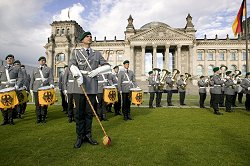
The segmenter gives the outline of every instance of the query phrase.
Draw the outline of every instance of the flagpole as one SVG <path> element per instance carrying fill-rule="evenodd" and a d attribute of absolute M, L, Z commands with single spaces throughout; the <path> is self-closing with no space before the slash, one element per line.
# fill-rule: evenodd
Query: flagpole
<path fill-rule="evenodd" d="M 246 72 L 250 71 L 248 69 L 248 35 L 247 20 L 247 0 L 245 0 L 245 33 L 246 47 Z"/>

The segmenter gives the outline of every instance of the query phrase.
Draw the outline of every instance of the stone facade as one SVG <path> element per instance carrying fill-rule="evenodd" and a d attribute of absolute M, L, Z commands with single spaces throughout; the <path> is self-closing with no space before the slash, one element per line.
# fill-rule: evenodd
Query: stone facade
<path fill-rule="evenodd" d="M 116 37 L 112 40 L 106 40 L 106 37 L 101 41 L 94 40 L 92 44 L 92 48 L 100 51 L 112 66 L 117 65 L 121 65 L 123 61 L 127 59 L 130 60 L 130 67 L 135 73 L 137 81 L 146 81 L 148 71 L 155 67 L 162 68 L 172 71 L 174 68 L 178 69 L 182 73 L 190 73 L 193 79 L 197 78 L 201 75 L 207 76 L 213 74 L 212 70 L 214 66 L 226 65 L 231 70 L 240 69 L 244 75 L 246 68 L 246 59 L 245 40 L 237 39 L 229 39 L 228 35 L 223 39 L 218 39 L 216 34 L 214 39 L 207 39 L 205 34 L 204 39 L 197 39 L 195 36 L 196 31 L 192 22 L 192 18 L 189 13 L 186 19 L 186 26 L 183 28 L 173 28 L 166 24 L 161 22 L 151 22 L 142 26 L 140 29 L 135 29 L 133 23 L 133 19 L 130 15 L 128 19 L 128 24 L 125 31 L 125 40 L 117 40 Z M 45 46 L 47 57 L 47 64 L 53 68 L 55 80 L 56 82 L 58 79 L 59 73 L 68 62 L 70 58 L 72 48 L 81 46 L 77 42 L 77 37 L 84 31 L 81 26 L 74 21 L 56 21 L 51 24 L 52 30 L 52 35 L 48 38 L 48 42 Z"/>

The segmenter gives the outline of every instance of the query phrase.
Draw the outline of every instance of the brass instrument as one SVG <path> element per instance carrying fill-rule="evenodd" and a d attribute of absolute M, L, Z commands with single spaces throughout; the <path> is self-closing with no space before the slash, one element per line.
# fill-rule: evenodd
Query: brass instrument
<path fill-rule="evenodd" d="M 238 84 L 234 85 L 236 89 L 237 86 L 237 91 L 239 94 L 242 90 L 242 87 L 240 86 L 241 80 L 237 78 L 237 77 L 241 75 L 241 71 L 239 70 L 235 70 L 235 76 L 234 74 L 233 80 L 236 80 L 238 82 L 236 83 Z"/>
<path fill-rule="evenodd" d="M 187 84 L 186 82 L 191 76 L 191 74 L 187 73 L 185 73 L 185 77 L 183 81 L 184 83 L 182 86 L 182 88 L 186 88 Z"/>
<path fill-rule="evenodd" d="M 227 66 L 223 65 L 221 65 L 220 68 L 222 76 L 221 77 L 222 79 L 226 78 L 226 72 L 228 68 Z"/>
<path fill-rule="evenodd" d="M 177 78 L 177 75 L 181 72 L 177 69 L 173 69 L 173 71 L 171 79 L 174 80 L 176 80 L 173 82 L 176 82 Z M 174 87 L 174 83 L 170 86 L 173 87 Z"/>
<path fill-rule="evenodd" d="M 157 68 L 153 68 L 153 70 L 152 70 L 154 75 L 153 79 L 156 83 L 157 82 L 159 74 L 161 70 L 162 69 Z M 158 84 L 157 84 L 154 86 L 155 90 L 158 90 Z"/>
<path fill-rule="evenodd" d="M 161 72 L 160 80 L 158 88 L 159 90 L 163 90 L 165 83 L 166 76 L 170 73 L 168 70 L 164 69 L 162 69 L 162 74 Z"/>

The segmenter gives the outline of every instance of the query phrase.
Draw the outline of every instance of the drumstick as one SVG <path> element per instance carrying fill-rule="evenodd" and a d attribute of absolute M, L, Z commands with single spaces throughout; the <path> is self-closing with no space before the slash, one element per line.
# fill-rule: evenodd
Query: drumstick
<path fill-rule="evenodd" d="M 96 115 L 96 111 L 95 111 L 91 102 L 87 94 L 83 85 L 80 85 L 81 89 L 85 96 L 89 104 L 91 109 L 95 116 L 98 122 L 101 127 L 102 130 L 104 134 L 103 140 L 103 144 L 108 146 L 109 144 L 110 146 L 111 139 L 107 134 L 97 114 Z"/>

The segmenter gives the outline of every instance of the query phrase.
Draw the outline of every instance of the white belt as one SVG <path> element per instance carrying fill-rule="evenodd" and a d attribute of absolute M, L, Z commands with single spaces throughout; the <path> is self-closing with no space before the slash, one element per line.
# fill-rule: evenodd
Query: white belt
<path fill-rule="evenodd" d="M 89 71 L 81 70 L 80 69 L 81 74 L 86 75 L 90 72 Z"/>
<path fill-rule="evenodd" d="M 198 87 L 201 88 L 207 88 L 205 87 Z"/>
<path fill-rule="evenodd" d="M 103 83 L 108 81 L 98 81 L 98 83 Z"/>
<path fill-rule="evenodd" d="M 222 85 L 213 85 L 219 87 Z"/>
<path fill-rule="evenodd" d="M 35 80 L 42 80 L 42 78 L 35 78 Z M 44 78 L 46 80 L 49 78 Z"/>
<path fill-rule="evenodd" d="M 119 85 L 117 83 L 112 85 L 115 85 L 113 86 Z"/>
<path fill-rule="evenodd" d="M 7 82 L 1 82 L 1 84 L 15 84 L 16 83 L 16 79 L 10 79 L 10 82 L 6 81 Z"/>
<path fill-rule="evenodd" d="M 74 80 L 68 80 L 68 82 L 74 82 Z"/>
<path fill-rule="evenodd" d="M 124 81 L 121 83 L 130 83 L 130 81 Z"/>

